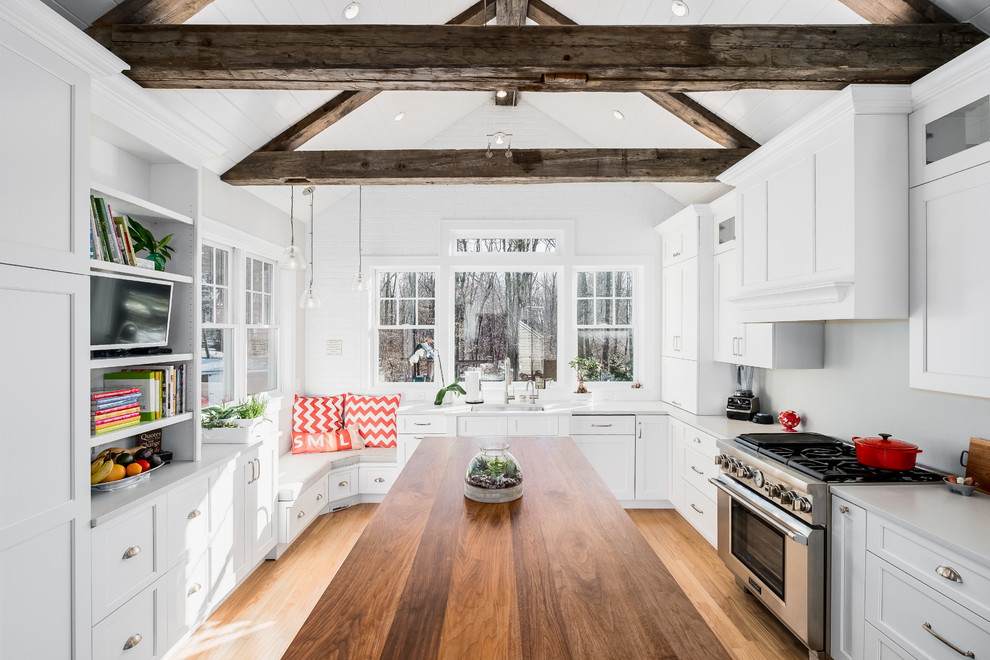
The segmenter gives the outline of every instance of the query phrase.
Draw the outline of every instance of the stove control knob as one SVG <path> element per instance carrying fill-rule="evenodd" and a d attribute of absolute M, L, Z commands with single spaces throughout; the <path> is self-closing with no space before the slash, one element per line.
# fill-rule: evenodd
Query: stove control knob
<path fill-rule="evenodd" d="M 757 488 L 761 488 L 764 486 L 765 480 L 764 474 L 759 470 L 753 472 L 752 478 L 754 483 Z"/>
<path fill-rule="evenodd" d="M 810 513 L 812 509 L 812 505 L 809 499 L 804 497 L 800 497 L 795 499 L 793 503 L 793 509 L 799 512 Z"/>
<path fill-rule="evenodd" d="M 784 506 L 790 506 L 795 499 L 796 493 L 790 490 L 786 490 L 780 493 L 780 503 Z"/>
<path fill-rule="evenodd" d="M 740 464 L 737 469 L 737 475 L 745 479 L 749 479 L 754 474 L 750 466 L 742 464 Z"/>
<path fill-rule="evenodd" d="M 728 456 L 724 454 L 719 454 L 721 455 L 716 456 L 714 460 L 715 465 L 721 467 L 728 461 Z"/>
<path fill-rule="evenodd" d="M 772 483 L 767 483 L 766 488 L 768 494 L 771 499 L 776 499 L 780 498 L 782 489 L 781 485 Z"/>

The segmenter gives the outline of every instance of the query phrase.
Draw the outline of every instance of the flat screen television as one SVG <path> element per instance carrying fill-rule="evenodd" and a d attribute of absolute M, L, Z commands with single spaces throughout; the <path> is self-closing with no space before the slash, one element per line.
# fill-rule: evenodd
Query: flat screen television
<path fill-rule="evenodd" d="M 123 349 L 167 346 L 168 335 L 173 284 L 169 282 L 141 279 L 109 274 L 92 274 L 90 278 L 91 310 L 91 349 Z"/>

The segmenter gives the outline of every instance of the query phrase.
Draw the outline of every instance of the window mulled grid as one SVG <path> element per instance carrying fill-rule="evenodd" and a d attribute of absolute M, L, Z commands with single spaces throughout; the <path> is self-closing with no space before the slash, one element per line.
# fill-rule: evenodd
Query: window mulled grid
<path fill-rule="evenodd" d="M 245 267 L 245 277 L 244 281 L 245 301 L 244 311 L 246 364 L 246 395 L 252 395 L 273 391 L 279 389 L 279 372 L 278 365 L 280 328 L 277 321 L 275 288 L 276 284 L 276 265 L 273 261 L 247 256 L 244 261 Z"/>
<path fill-rule="evenodd" d="M 376 272 L 377 370 L 377 381 L 383 383 L 410 382 L 439 382 L 441 376 L 435 372 L 434 361 L 435 354 L 434 345 L 436 325 L 436 286 L 437 272 L 433 270 L 384 270 Z"/>
<path fill-rule="evenodd" d="M 232 249 L 204 243 L 202 247 L 201 260 L 202 277 L 201 286 L 201 315 L 202 327 L 201 350 L 201 402 L 203 407 L 234 399 L 233 339 L 235 330 L 232 306 L 231 277 Z"/>
<path fill-rule="evenodd" d="M 618 381 L 634 381 L 634 308 L 633 272 L 624 270 L 578 270 L 576 285 L 576 320 L 578 357 L 594 359 L 602 368 L 598 375 L 592 376 L 587 380 Z"/>

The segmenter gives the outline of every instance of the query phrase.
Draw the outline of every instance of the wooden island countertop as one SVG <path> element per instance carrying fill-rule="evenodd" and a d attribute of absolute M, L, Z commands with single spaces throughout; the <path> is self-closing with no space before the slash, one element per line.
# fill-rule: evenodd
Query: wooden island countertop
<path fill-rule="evenodd" d="M 426 438 L 410 460 L 286 652 L 286 659 L 343 658 L 354 660 L 370 658 L 422 659 L 437 658 L 621 658 L 628 660 L 671 658 L 728 658 L 727 653 L 644 538 L 570 438 L 548 437 L 510 438 L 510 448 L 524 472 L 523 498 L 504 504 L 481 504 L 463 497 L 463 480 L 469 461 L 479 448 L 479 438 Z"/>

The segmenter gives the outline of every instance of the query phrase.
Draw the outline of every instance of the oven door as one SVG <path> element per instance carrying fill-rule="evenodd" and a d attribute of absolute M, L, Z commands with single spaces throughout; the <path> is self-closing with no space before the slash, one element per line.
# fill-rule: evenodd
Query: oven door
<path fill-rule="evenodd" d="M 813 651 L 824 650 L 824 623 L 825 537 L 823 529 L 810 526 L 724 475 L 709 480 L 718 487 L 718 554 L 731 572 Z"/>

